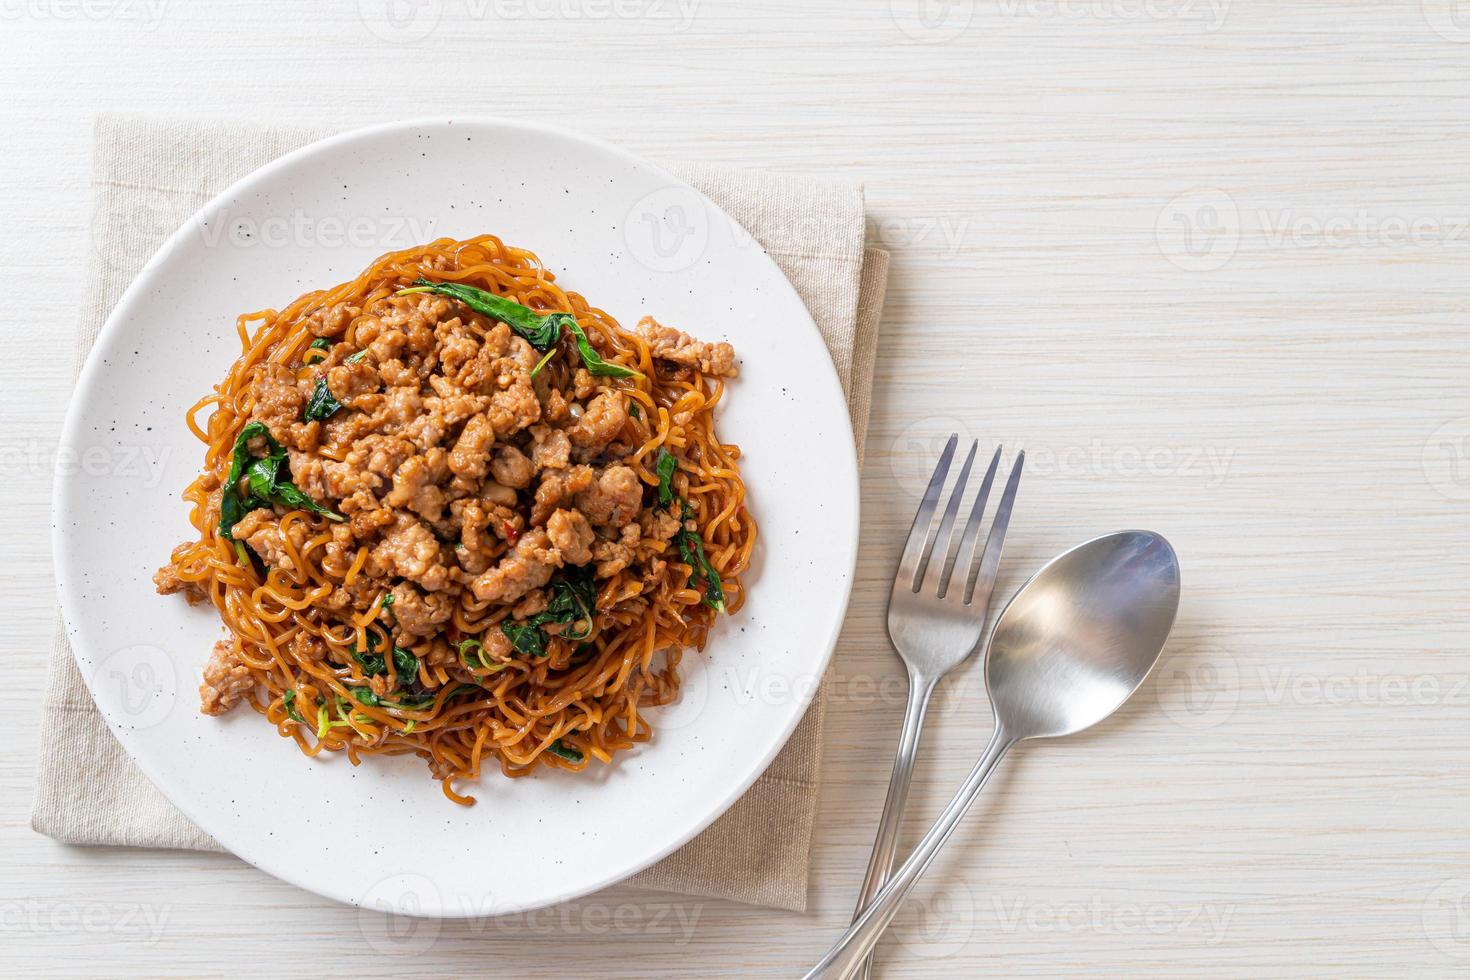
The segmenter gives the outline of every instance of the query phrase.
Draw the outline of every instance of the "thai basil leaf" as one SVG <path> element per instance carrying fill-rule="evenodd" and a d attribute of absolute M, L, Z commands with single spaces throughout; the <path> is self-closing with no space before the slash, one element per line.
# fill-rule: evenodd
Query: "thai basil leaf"
<path fill-rule="evenodd" d="M 547 635 L 538 626 L 527 624 L 517 624 L 505 619 L 501 624 L 501 630 L 517 653 L 540 657 L 546 656 Z"/>
<path fill-rule="evenodd" d="M 271 495 L 276 484 L 277 473 L 284 457 L 273 454 L 269 456 L 256 459 L 246 467 L 246 479 L 252 497 L 259 500 L 267 500 Z"/>
<path fill-rule="evenodd" d="M 451 282 L 436 283 L 420 277 L 409 289 L 400 290 L 398 294 L 427 292 L 456 299 L 477 312 L 504 323 L 539 351 L 546 352 L 560 337 L 562 326 L 569 321 L 575 326 L 575 320 L 569 313 L 540 314 L 521 304 L 470 285 Z"/>
<path fill-rule="evenodd" d="M 252 439 L 261 436 L 270 439 L 269 431 L 262 422 L 250 422 L 243 427 L 234 445 L 232 462 L 221 494 L 221 515 L 218 531 L 225 540 L 234 541 L 230 530 L 252 507 L 253 499 L 242 495 L 239 490 L 239 485 L 252 458 L 247 445 Z"/>
<path fill-rule="evenodd" d="M 401 647 L 393 646 L 391 654 L 395 671 L 402 683 L 411 682 L 418 674 L 420 660 L 414 653 Z M 369 651 L 365 653 L 354 650 L 352 655 L 362 668 L 364 675 L 370 677 L 387 673 L 385 656 L 374 652 L 376 634 L 369 633 Z"/>
<path fill-rule="evenodd" d="M 395 671 L 402 684 L 411 681 L 418 675 L 420 662 L 418 657 L 410 651 L 394 645 L 392 655 Z"/>
<path fill-rule="evenodd" d="M 506 620 L 501 623 L 502 631 L 517 652 L 534 656 L 546 656 L 549 637 L 543 627 L 548 624 L 557 624 L 565 627 L 557 634 L 562 639 L 576 641 L 587 639 L 593 634 L 596 597 L 596 588 L 591 577 L 584 573 L 566 576 L 551 584 L 552 596 L 545 610 L 522 622 Z"/>
<path fill-rule="evenodd" d="M 283 704 L 287 714 L 290 719 L 300 723 L 305 723 L 304 718 L 300 715 L 295 706 L 295 703 L 297 695 L 295 689 L 288 689 L 283 696 Z"/>
<path fill-rule="evenodd" d="M 559 739 L 548 746 L 547 751 L 550 753 L 572 762 L 582 762 L 584 757 L 582 753 L 576 749 L 563 744 L 562 740 Z"/>
<path fill-rule="evenodd" d="M 318 378 L 304 412 L 304 421 L 323 421 L 329 418 L 342 408 L 340 401 L 332 394 L 325 378 Z"/>
<path fill-rule="evenodd" d="M 555 623 L 567 626 L 559 634 L 564 640 L 584 640 L 592 634 L 596 597 L 596 589 L 590 575 L 568 575 L 552 584 L 553 595 L 545 611 L 532 618 L 530 622 L 539 627 L 548 623 Z"/>
<path fill-rule="evenodd" d="M 327 352 L 333 344 L 332 339 L 325 337 L 317 337 L 302 354 L 302 363 L 307 364 L 315 364 L 325 360 L 328 355 Z"/>
<path fill-rule="evenodd" d="M 655 471 L 659 479 L 658 494 L 659 506 L 667 510 L 671 507 L 674 498 L 672 478 L 678 467 L 678 460 L 665 448 L 661 447 L 656 458 Z"/>
<path fill-rule="evenodd" d="M 398 291 L 400 295 L 407 293 L 431 293 L 456 299 L 477 312 L 505 323 L 540 352 L 548 352 L 561 337 L 564 328 L 571 332 L 586 368 L 592 375 L 608 377 L 642 377 L 640 372 L 605 360 L 593 347 L 573 315 L 562 312 L 542 314 L 514 301 L 466 284 L 449 282 L 436 283 L 420 277 L 410 288 Z"/>
<path fill-rule="evenodd" d="M 386 673 L 386 666 L 384 657 L 375 653 L 369 653 L 365 654 L 355 650 L 352 655 L 361 667 L 364 675 L 370 677 Z"/>
<path fill-rule="evenodd" d="M 251 510 L 276 504 L 291 509 L 303 509 L 343 522 L 344 517 L 317 503 L 287 479 L 282 479 L 282 472 L 288 472 L 286 450 L 272 436 L 264 423 L 256 421 L 245 424 L 234 445 L 232 462 L 221 495 L 221 514 L 218 531 L 225 540 L 233 541 L 232 528 Z M 265 439 L 269 451 L 265 457 L 252 457 L 248 444 L 257 437 Z M 247 482 L 249 492 L 241 490 L 242 479 Z"/>
<path fill-rule="evenodd" d="M 640 372 L 616 363 L 607 361 L 594 349 L 579 324 L 573 319 L 569 318 L 567 325 L 574 337 L 575 341 L 587 370 L 591 375 L 617 378 L 642 377 Z"/>
<path fill-rule="evenodd" d="M 354 648 L 351 654 L 360 666 L 364 675 L 370 677 L 385 673 L 385 658 L 377 653 L 378 635 L 373 632 L 367 632 L 367 651 L 365 652 Z"/>
<path fill-rule="evenodd" d="M 691 567 L 690 586 L 697 586 L 702 580 L 705 588 L 703 602 L 717 612 L 725 612 L 725 599 L 723 585 L 717 572 L 707 558 L 702 539 L 697 531 L 682 527 L 678 533 L 676 539 L 682 561 Z M 686 524 L 693 514 L 689 504 L 685 502 L 683 508 L 683 520 Z"/>
<path fill-rule="evenodd" d="M 275 486 L 271 501 L 291 509 L 303 509 L 339 522 L 346 520 L 346 518 L 321 505 L 290 482 L 280 482 Z"/>

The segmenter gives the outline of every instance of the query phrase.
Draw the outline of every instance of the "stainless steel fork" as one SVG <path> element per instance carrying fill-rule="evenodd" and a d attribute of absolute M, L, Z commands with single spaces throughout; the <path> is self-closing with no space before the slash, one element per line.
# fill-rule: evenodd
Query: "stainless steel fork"
<path fill-rule="evenodd" d="M 898 833 L 911 782 L 921 731 L 932 694 L 940 679 L 970 656 L 979 644 L 1024 461 L 1024 451 L 1016 457 L 978 561 L 975 554 L 984 512 L 1001 457 L 1001 446 L 996 449 L 958 540 L 950 541 L 979 443 L 973 441 L 936 529 L 929 533 L 959 439 L 952 433 L 937 464 L 914 519 L 890 596 L 887 625 L 889 637 L 909 671 L 908 701 L 885 805 L 854 916 L 861 913 L 886 881 L 893 868 Z M 855 976 L 869 980 L 872 962 L 870 957 Z"/>

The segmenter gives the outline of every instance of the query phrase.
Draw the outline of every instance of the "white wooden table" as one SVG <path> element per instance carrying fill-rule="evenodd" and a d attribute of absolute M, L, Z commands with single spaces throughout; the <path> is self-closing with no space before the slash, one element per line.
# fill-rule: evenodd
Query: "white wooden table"
<path fill-rule="evenodd" d="M 1446 972 L 1470 966 L 1470 615 L 1470 393 L 1470 294 L 1470 10 L 1449 0 L 1264 4 L 1215 0 L 1002 0 L 986 3 L 729 0 L 422 0 L 386 18 L 384 1 L 0 0 L 0 265 L 7 281 L 0 297 L 0 540 L 6 541 L 0 756 L 0 974 L 193 975 L 248 969 L 299 975 L 792 976 L 814 961 L 846 921 L 877 815 L 902 705 L 901 670 L 882 636 L 887 577 L 930 457 L 949 430 L 1028 449 L 1029 467 L 1003 570 L 1006 590 L 1053 552 L 1100 531 L 1146 525 L 1170 535 L 1184 561 L 1187 597 L 1166 661 L 1135 702 L 1094 734 L 1017 754 L 918 891 L 879 955 L 884 977 L 1086 973 L 1243 976 Z M 875 239 L 894 251 L 864 484 L 863 561 L 836 675 L 810 912 L 801 915 L 617 889 L 546 912 L 472 924 L 425 924 L 397 945 L 381 926 L 221 856 L 61 847 L 28 829 L 45 653 L 55 614 L 47 531 L 53 450 L 67 399 L 79 272 L 87 249 L 89 117 L 100 109 L 141 109 L 343 126 L 426 113 L 525 111 L 655 157 L 701 159 L 866 181 Z M 978 669 L 945 686 L 916 787 L 911 835 L 929 820 L 979 752 L 990 727 Z"/>

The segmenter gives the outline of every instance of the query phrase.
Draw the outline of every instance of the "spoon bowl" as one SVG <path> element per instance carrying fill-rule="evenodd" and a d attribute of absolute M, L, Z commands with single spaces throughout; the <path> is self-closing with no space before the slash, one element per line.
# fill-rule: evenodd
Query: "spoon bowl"
<path fill-rule="evenodd" d="M 1152 532 L 1129 530 L 1094 538 L 1049 561 L 1020 589 L 998 617 L 986 658 L 986 682 L 999 728 L 1014 740 L 1063 736 L 1079 732 L 1107 718 L 1137 690 L 1157 660 L 1174 621 L 1180 597 L 1180 573 L 1177 557 L 1165 538 Z"/>

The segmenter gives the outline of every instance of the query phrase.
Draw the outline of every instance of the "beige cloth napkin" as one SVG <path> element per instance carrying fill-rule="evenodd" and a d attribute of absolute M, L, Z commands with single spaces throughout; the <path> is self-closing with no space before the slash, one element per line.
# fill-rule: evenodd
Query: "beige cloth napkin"
<path fill-rule="evenodd" d="M 104 115 L 95 125 L 93 238 L 97 243 L 82 311 L 78 365 L 94 342 L 106 317 L 143 264 L 174 228 L 229 184 L 275 158 L 328 133 L 252 125 Z M 742 223 L 765 247 L 801 295 L 821 331 L 846 390 L 859 454 L 867 427 L 874 355 L 887 270 L 887 253 L 864 247 L 864 205 L 861 187 L 781 175 L 706 166 L 673 165 L 672 169 Z M 53 645 L 43 724 L 50 736 L 43 741 L 32 821 L 34 829 L 66 843 L 217 850 L 224 849 L 180 814 L 135 767 L 97 713 L 75 664 L 63 630 L 58 628 Z M 694 841 L 632 880 L 649 888 L 804 911 L 810 846 L 816 817 L 825 695 L 821 691 L 784 749 L 743 798 Z"/>

